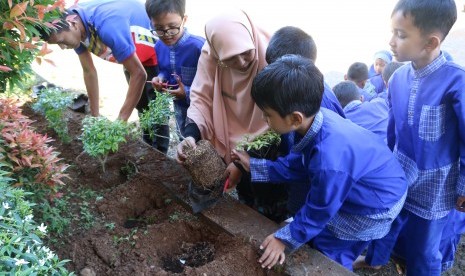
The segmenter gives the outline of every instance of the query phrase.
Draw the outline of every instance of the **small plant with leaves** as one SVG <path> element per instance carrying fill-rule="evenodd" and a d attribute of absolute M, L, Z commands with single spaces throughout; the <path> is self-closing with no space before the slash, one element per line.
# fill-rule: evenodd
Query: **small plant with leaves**
<path fill-rule="evenodd" d="M 80 138 L 82 140 L 85 152 L 91 156 L 98 159 L 100 161 L 103 172 L 105 172 L 105 164 L 110 153 L 113 153 L 118 151 L 121 144 L 126 143 L 128 138 L 131 138 L 135 136 L 134 127 L 133 125 L 120 120 L 111 121 L 104 117 L 91 117 L 89 116 L 83 119 L 83 131 Z"/>
<path fill-rule="evenodd" d="M 0 170 L 0 225 L 2 229 L 0 232 L 0 270 L 8 275 L 72 275 L 66 270 L 65 264 L 69 260 L 61 260 L 47 247 L 43 245 L 41 238 L 47 234 L 47 226 L 42 223 L 38 226 L 33 219 L 32 208 L 33 204 L 25 199 L 28 193 L 21 189 L 11 187 L 5 176 L 6 172 Z"/>
<path fill-rule="evenodd" d="M 68 107 L 73 101 L 74 96 L 71 94 L 65 92 L 58 88 L 49 88 L 43 90 L 40 95 L 37 101 L 32 106 L 35 111 L 40 113 L 44 115 L 49 124 L 49 127 L 53 129 L 57 134 L 63 143 L 68 143 L 72 140 L 68 133 L 68 120 L 65 113 Z"/>
<path fill-rule="evenodd" d="M 168 125 L 170 117 L 173 113 L 170 108 L 173 98 L 172 94 L 155 91 L 156 95 L 156 99 L 149 102 L 147 109 L 143 111 L 139 120 L 141 129 L 149 133 L 151 140 L 156 135 L 154 129 L 155 125 Z"/>
<path fill-rule="evenodd" d="M 277 154 L 278 148 L 281 142 L 281 138 L 279 134 L 271 130 L 269 130 L 262 134 L 252 138 L 252 136 L 247 134 L 243 136 L 243 138 L 237 144 L 236 149 L 240 150 L 244 150 L 248 152 L 252 157 L 272 159 L 276 158 Z"/>

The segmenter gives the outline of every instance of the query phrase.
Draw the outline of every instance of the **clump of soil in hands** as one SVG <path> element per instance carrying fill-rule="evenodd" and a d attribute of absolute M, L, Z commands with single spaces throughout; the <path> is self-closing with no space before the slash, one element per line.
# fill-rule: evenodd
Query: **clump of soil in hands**
<path fill-rule="evenodd" d="M 224 176 L 226 165 L 211 143 L 206 140 L 199 140 L 195 149 L 187 146 L 184 148 L 184 152 L 187 157 L 184 165 L 192 177 L 193 183 L 197 188 L 201 188 L 205 190 L 216 191 L 218 187 L 222 188 L 225 181 Z"/>

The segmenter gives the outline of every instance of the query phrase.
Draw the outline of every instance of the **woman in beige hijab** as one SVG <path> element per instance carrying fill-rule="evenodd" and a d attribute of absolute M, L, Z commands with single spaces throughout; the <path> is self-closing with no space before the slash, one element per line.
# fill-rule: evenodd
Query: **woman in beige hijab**
<path fill-rule="evenodd" d="M 258 135 L 269 129 L 262 117 L 262 112 L 255 104 L 251 97 L 250 92 L 253 80 L 257 73 L 266 66 L 265 55 L 267 45 L 270 38 L 269 34 L 255 26 L 245 12 L 237 10 L 216 17 L 207 22 L 205 28 L 206 41 L 199 60 L 197 72 L 190 91 L 191 102 L 187 112 L 186 138 L 177 146 L 177 159 L 180 164 L 186 159 L 183 150 L 183 145 L 188 144 L 195 147 L 195 142 L 201 139 L 209 140 L 226 163 L 230 163 L 230 153 L 244 134 Z"/>

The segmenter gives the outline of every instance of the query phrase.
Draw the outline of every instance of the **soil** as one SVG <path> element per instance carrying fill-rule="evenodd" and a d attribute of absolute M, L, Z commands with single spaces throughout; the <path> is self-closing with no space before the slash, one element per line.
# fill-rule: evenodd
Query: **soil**
<path fill-rule="evenodd" d="M 67 172 L 70 178 L 65 180 L 64 192 L 71 193 L 87 189 L 97 192 L 99 196 L 87 202 L 81 202 L 90 208 L 95 223 L 87 229 L 81 227 L 78 221 L 73 221 L 67 237 L 51 246 L 61 259 L 70 259 L 67 268 L 79 275 L 249 275 L 276 275 L 280 273 L 262 269 L 257 262 L 260 251 L 244 237 L 230 235 L 199 217 L 192 214 L 191 210 L 184 209 L 164 187 L 163 182 L 177 183 L 187 189 L 189 178 L 187 171 L 170 158 L 153 149 L 139 139 L 130 141 L 108 159 L 104 174 L 98 161 L 83 153 L 82 143 L 79 139 L 83 114 L 70 111 L 66 113 L 69 119 L 69 132 L 73 141 L 68 144 L 61 144 L 55 133 L 47 128 L 47 123 L 42 116 L 33 112 L 29 105 L 25 104 L 22 112 L 36 122 L 32 125 L 40 132 L 45 133 L 55 139 L 52 144 L 66 163 L 71 165 Z M 70 208 L 69 213 L 81 212 L 73 206 L 78 206 L 73 204 Z M 75 201 L 83 200 L 76 196 Z"/>

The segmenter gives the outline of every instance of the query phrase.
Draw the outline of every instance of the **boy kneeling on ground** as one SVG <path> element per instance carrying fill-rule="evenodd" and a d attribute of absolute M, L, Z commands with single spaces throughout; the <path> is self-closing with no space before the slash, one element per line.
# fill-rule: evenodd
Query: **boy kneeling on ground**
<path fill-rule="evenodd" d="M 282 264 L 285 259 L 285 249 L 294 250 L 308 242 L 314 248 L 351 270 L 353 261 L 366 247 L 370 240 L 381 238 L 388 233 L 392 222 L 401 210 L 406 197 L 407 185 L 404 173 L 398 162 L 383 141 L 377 138 L 375 134 L 356 125 L 334 113 L 320 106 L 324 88 L 323 76 L 311 60 L 294 55 L 286 55 L 268 66 L 257 75 L 252 85 L 252 96 L 256 103 L 262 110 L 269 127 L 284 135 L 293 146 L 289 154 L 274 161 L 250 158 L 245 152 L 232 151 L 233 158 L 242 164 L 246 170 L 251 172 L 252 182 L 302 183 L 310 181 L 311 187 L 305 204 L 295 216 L 292 222 L 266 238 L 261 247 L 264 251 L 259 261 L 263 267 L 271 268 L 278 262 Z"/>

